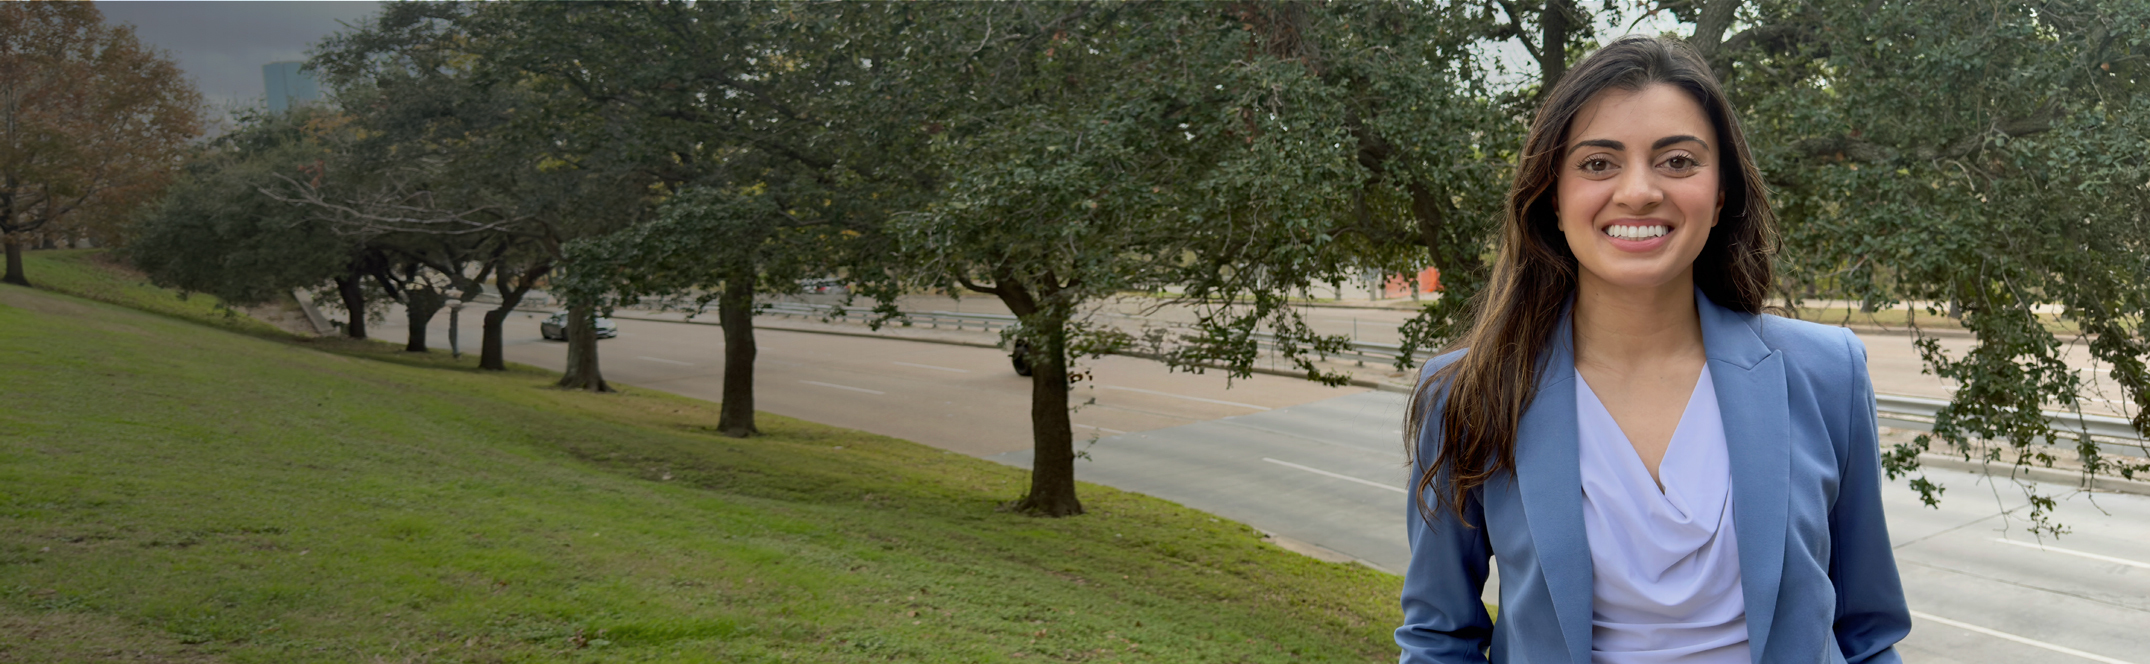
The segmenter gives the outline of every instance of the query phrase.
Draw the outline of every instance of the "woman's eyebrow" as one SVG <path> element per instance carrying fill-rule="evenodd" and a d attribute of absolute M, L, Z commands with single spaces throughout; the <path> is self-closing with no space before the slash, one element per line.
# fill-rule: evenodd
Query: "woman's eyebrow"
<path fill-rule="evenodd" d="M 1591 139 L 1577 142 L 1570 149 L 1571 152 L 1582 147 L 1601 147 L 1619 151 L 1624 151 L 1625 147 L 1624 143 L 1618 141 L 1607 139 Z"/>
<path fill-rule="evenodd" d="M 1659 139 L 1652 145 L 1652 151 L 1658 150 L 1678 143 L 1691 141 L 1702 145 L 1706 151 L 1709 145 L 1706 141 L 1691 135 L 1676 135 Z"/>

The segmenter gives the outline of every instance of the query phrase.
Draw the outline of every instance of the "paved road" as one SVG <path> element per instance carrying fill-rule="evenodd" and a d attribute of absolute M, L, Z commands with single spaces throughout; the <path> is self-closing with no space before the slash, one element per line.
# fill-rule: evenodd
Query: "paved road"
<path fill-rule="evenodd" d="M 1228 383 L 1219 375 L 1172 374 L 1154 363 L 1115 356 L 1095 363 L 1094 376 L 1076 393 L 1078 435 L 1096 437 L 1077 477 L 1187 504 L 1390 571 L 1401 569 L 1408 554 L 1402 531 L 1401 395 L 1316 385 L 1267 375 Z M 2005 481 L 1996 487 L 1975 475 L 1930 469 L 1927 474 L 1951 488 L 1941 510 L 1923 508 L 1910 490 L 1891 483 L 1885 495 L 1900 566 L 1918 626 L 1901 650 L 1911 662 L 2150 663 L 2150 497 L 2126 495 L 2073 496 L 2062 501 L 2061 516 L 2076 532 L 2042 549 L 2003 513 L 2020 508 L 2021 493 Z M 1018 466 L 1028 466 L 1028 381 L 1008 371 L 1006 357 L 992 350 L 894 340 L 762 331 L 758 380 L 758 409 L 913 440 Z M 721 382 L 721 340 L 714 326 L 621 320 L 621 337 L 601 345 L 607 379 L 714 400 Z M 509 327 L 509 360 L 557 368 L 564 364 L 564 344 L 537 339 L 536 317 L 517 314 Z M 462 334 L 475 347 L 475 315 Z M 1892 365 L 1876 360 L 1877 385 Z M 445 341 L 444 316 L 432 339 Z"/>
<path fill-rule="evenodd" d="M 1922 372 L 1924 365 L 1907 334 L 1863 334 L 1859 336 L 1869 349 L 1869 360 L 1877 391 L 1888 394 L 1948 398 L 1954 390 L 1948 382 Z M 1301 309 L 1311 327 L 1320 333 L 1346 335 L 1360 341 L 1376 343 L 1397 343 L 1400 339 L 1399 327 L 1415 313 L 1404 309 L 1323 307 L 1309 307 Z M 2067 344 L 2063 359 L 2087 381 L 2085 413 L 2126 416 L 2125 409 L 2133 405 L 2121 398 L 2124 392 L 2102 377 L 2109 367 L 2098 367 L 2081 343 Z M 1100 316 L 1129 325 L 1139 325 L 1125 317 L 1130 314 L 1141 314 L 1143 320 L 1186 323 L 1196 319 L 1194 310 L 1183 306 L 1160 306 L 1157 301 L 1138 298 L 1124 298 L 1099 306 Z M 912 311 L 953 311 L 967 313 L 1007 313 L 1006 307 L 994 298 L 969 296 L 959 301 L 947 297 L 915 296 L 904 299 L 899 306 Z M 1975 344 L 1972 339 L 1954 336 L 1937 336 L 1936 341 L 1951 357 L 1960 357 Z M 805 296 L 807 300 L 832 304 L 837 299 L 831 296 Z"/>

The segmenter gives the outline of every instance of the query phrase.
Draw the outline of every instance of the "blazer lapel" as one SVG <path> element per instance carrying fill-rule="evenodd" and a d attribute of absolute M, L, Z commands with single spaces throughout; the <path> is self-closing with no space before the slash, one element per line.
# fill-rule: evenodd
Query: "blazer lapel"
<path fill-rule="evenodd" d="M 1534 549 L 1553 600 L 1557 620 L 1572 660 L 1578 664 L 1590 662 L 1593 584 L 1592 565 L 1583 519 L 1574 369 L 1571 321 L 1565 313 L 1543 358 L 1535 394 L 1521 419 L 1516 438 L 1516 475 Z"/>
<path fill-rule="evenodd" d="M 1787 533 L 1789 465 L 1791 437 L 1787 384 L 1782 355 L 1764 344 L 1758 332 L 1759 317 L 1720 308 L 1698 289 L 1696 294 L 1706 350 L 1715 385 L 1731 468 L 1734 518 L 1751 651 L 1758 663 L 1765 652 L 1780 589 Z"/>

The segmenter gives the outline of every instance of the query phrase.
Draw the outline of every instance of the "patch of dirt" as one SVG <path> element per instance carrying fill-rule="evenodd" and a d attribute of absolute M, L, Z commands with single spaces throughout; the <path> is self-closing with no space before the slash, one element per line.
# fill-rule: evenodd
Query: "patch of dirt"
<path fill-rule="evenodd" d="M 259 306 L 238 308 L 240 312 L 248 316 L 275 326 L 287 332 L 302 336 L 317 336 L 319 333 L 294 298 L 287 294 L 270 303 Z"/>
<path fill-rule="evenodd" d="M 22 309 L 35 313 L 76 318 L 88 317 L 96 311 L 92 306 L 64 298 L 44 296 L 50 291 L 45 292 L 13 286 L 0 287 L 0 304 Z"/>
<path fill-rule="evenodd" d="M 10 608 L 0 607 L 0 663 L 27 662 L 107 662 L 201 664 L 224 662 L 223 658 L 180 643 L 171 635 L 131 625 L 112 617 L 78 613 L 21 614 Z"/>
<path fill-rule="evenodd" d="M 89 255 L 88 260 L 101 268 L 127 277 L 133 280 L 145 283 L 150 281 L 146 272 L 136 268 L 122 258 L 117 251 L 97 251 Z"/>

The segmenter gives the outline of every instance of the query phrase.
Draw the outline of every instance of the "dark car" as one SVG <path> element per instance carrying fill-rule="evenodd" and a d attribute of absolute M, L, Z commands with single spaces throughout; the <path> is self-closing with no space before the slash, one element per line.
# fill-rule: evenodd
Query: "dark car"
<path fill-rule="evenodd" d="M 566 312 L 561 312 L 553 315 L 541 322 L 540 327 L 541 336 L 548 340 L 558 340 L 563 341 L 567 340 L 566 327 Z M 594 326 L 597 338 L 602 339 L 613 338 L 618 335 L 618 327 L 611 319 L 604 317 L 596 317 Z"/>
<path fill-rule="evenodd" d="M 1015 372 L 1020 376 L 1029 376 L 1033 375 L 1033 369 L 1029 363 L 1028 356 L 1030 349 L 1027 341 L 1016 341 L 1010 354 L 1011 361 Z"/>

